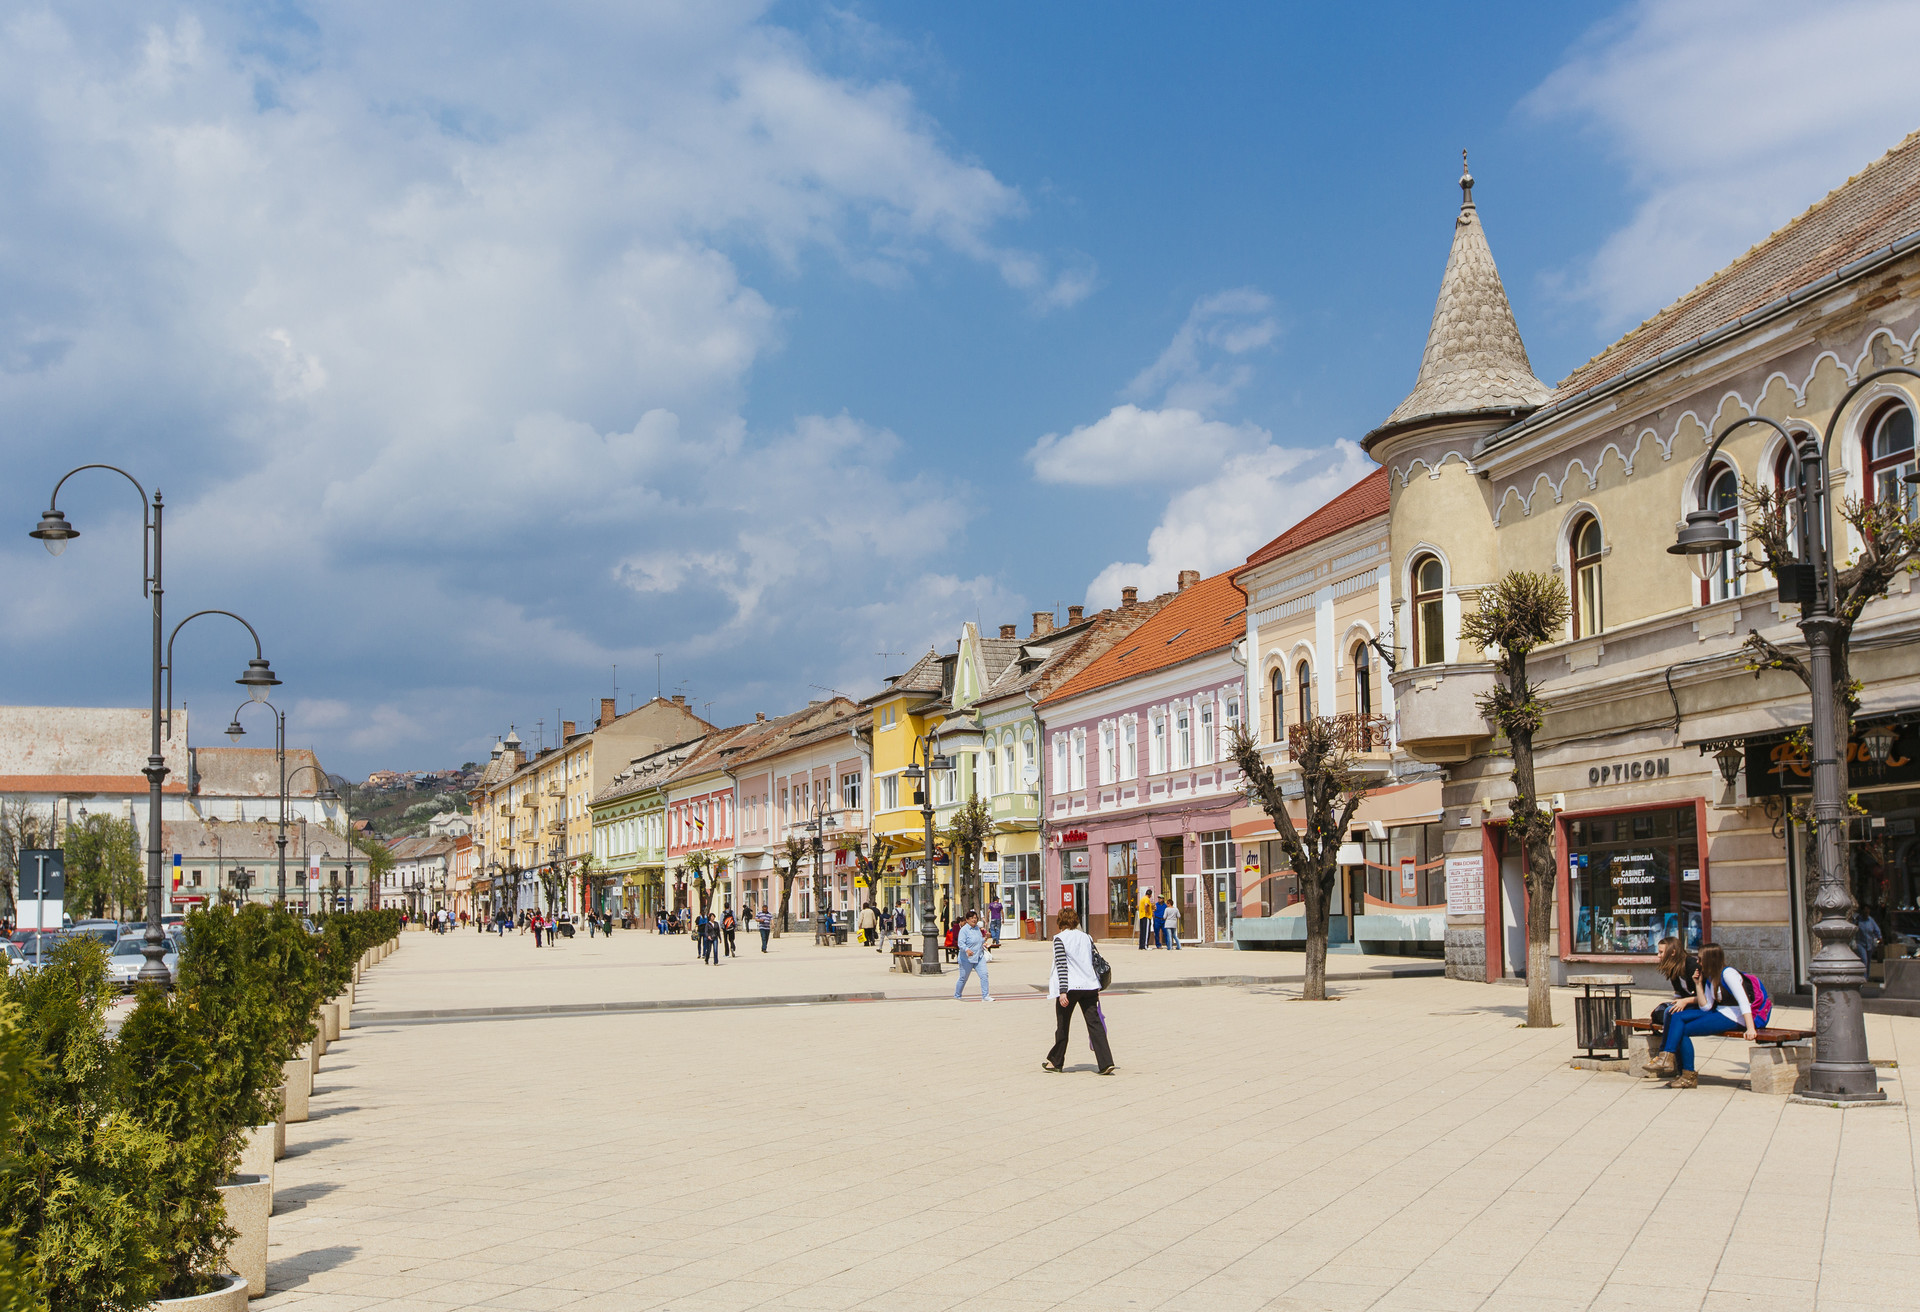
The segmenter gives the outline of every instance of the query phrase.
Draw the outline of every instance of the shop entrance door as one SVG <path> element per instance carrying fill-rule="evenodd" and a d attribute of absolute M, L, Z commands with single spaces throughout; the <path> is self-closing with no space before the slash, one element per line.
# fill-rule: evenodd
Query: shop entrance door
<path fill-rule="evenodd" d="M 1504 974 L 1510 977 L 1525 978 L 1527 970 L 1527 940 L 1525 919 L 1526 895 L 1520 853 L 1509 851 L 1501 856 L 1500 903 Z"/>
<path fill-rule="evenodd" d="M 1195 875 L 1174 874 L 1166 877 L 1171 881 L 1169 916 L 1175 920 L 1178 936 L 1182 942 L 1198 941 L 1200 920 L 1200 878 Z"/>
<path fill-rule="evenodd" d="M 1071 877 L 1063 886 L 1063 905 L 1071 905 L 1081 917 L 1081 927 L 1084 932 L 1089 929 L 1088 877 L 1084 875 Z"/>

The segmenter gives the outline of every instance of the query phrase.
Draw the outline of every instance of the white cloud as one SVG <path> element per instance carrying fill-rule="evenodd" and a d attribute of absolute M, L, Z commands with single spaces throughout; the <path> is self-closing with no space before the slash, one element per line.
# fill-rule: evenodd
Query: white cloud
<path fill-rule="evenodd" d="M 16 519 L 70 463 L 105 457 L 164 474 L 172 600 L 236 605 L 261 623 L 314 704 L 347 703 L 363 722 L 341 745 L 435 753 L 451 725 L 506 717 L 521 686 L 546 713 L 550 687 L 617 661 L 637 667 L 659 649 L 727 680 L 774 648 L 838 670 L 875 640 L 854 630 L 860 606 L 913 596 L 969 515 L 964 486 L 897 468 L 900 439 L 841 414 L 752 430 L 742 413 L 752 372 L 787 332 L 784 309 L 742 273 L 742 254 L 891 285 L 909 285 L 937 262 L 970 264 L 1041 311 L 1085 297 L 1097 280 L 1084 258 L 1043 256 L 1007 240 L 1025 209 L 1019 192 L 956 150 L 898 82 L 826 74 L 798 37 L 762 19 L 763 4 L 709 2 L 522 8 L 344 3 L 297 14 L 211 0 L 166 11 L 108 2 L 81 19 L 48 7 L 0 19 L 0 432 L 9 431 Z M 15 620 L 30 616 L 91 649 L 116 598 L 100 590 L 71 605 L 63 593 L 88 579 L 122 492 L 67 491 L 89 535 L 55 572 L 0 538 L 0 613 L 15 657 L 29 650 Z M 62 696 L 56 675 L 16 659 L 4 692 L 22 702 Z"/>
<path fill-rule="evenodd" d="M 1199 410 L 1216 409 L 1232 401 L 1253 375 L 1250 363 L 1242 358 L 1273 343 L 1280 330 L 1268 296 L 1252 288 L 1235 288 L 1200 298 L 1161 356 L 1131 381 L 1124 394 L 1138 401 L 1158 396 L 1166 406 Z"/>
<path fill-rule="evenodd" d="M 1143 410 L 1131 404 L 1121 404 L 1092 424 L 1077 427 L 1065 435 L 1045 434 L 1026 455 L 1038 478 L 1047 483 L 1110 486 L 1140 482 L 1185 483 L 1204 478 L 1229 456 L 1259 448 L 1269 440 L 1266 432 L 1251 424 L 1234 425 L 1208 420 L 1191 409 Z"/>
<path fill-rule="evenodd" d="M 1209 481 L 1176 494 L 1149 536 L 1145 561 L 1111 563 L 1094 578 L 1086 594 L 1086 605 L 1097 608 L 1117 604 L 1122 586 L 1139 586 L 1144 597 L 1174 588 L 1180 570 L 1197 569 L 1204 578 L 1243 561 L 1253 551 L 1365 476 L 1375 466 L 1352 442 L 1339 441 L 1331 449 L 1305 450 L 1270 446 L 1229 459 Z"/>
<path fill-rule="evenodd" d="M 1920 126 L 1920 84 L 1912 76 L 1909 52 L 1920 39 L 1920 9 L 1905 0 L 1843 0 L 1814 6 L 1787 0 L 1716 0 L 1688 3 L 1641 0 L 1623 18 L 1597 29 L 1523 101 L 1523 109 L 1542 118 L 1571 118 L 1588 126 L 1620 161 L 1639 200 L 1631 220 L 1580 267 L 1562 276 L 1565 293 L 1594 307 L 1605 330 L 1617 330 L 1658 309 L 1777 228 Z"/>

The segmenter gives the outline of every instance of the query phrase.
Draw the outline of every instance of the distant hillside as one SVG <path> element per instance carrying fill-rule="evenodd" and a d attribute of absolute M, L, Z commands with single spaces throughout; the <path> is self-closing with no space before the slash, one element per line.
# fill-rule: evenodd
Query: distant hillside
<path fill-rule="evenodd" d="M 432 817 L 443 812 L 472 813 L 468 798 L 459 783 L 450 784 L 445 778 L 420 778 L 383 786 L 353 784 L 352 803 L 354 820 L 366 822 L 374 835 L 389 843 L 400 838 L 424 835 Z"/>

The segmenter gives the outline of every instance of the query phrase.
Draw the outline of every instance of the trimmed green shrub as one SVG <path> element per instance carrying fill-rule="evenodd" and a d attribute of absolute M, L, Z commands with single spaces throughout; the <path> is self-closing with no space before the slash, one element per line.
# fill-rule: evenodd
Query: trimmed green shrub
<path fill-rule="evenodd" d="M 140 1309 L 160 1295 L 165 1277 L 162 1244 L 173 1202 L 170 1189 L 174 1145 L 128 1107 L 116 1054 L 106 1035 L 105 1014 L 110 997 L 104 947 L 84 937 L 61 945 L 39 971 L 14 973 L 4 983 L 5 1003 L 17 1012 L 24 1061 L 14 1131 L 17 1156 L 0 1185 L 0 1221 L 21 1247 L 31 1280 L 54 1309 Z"/>

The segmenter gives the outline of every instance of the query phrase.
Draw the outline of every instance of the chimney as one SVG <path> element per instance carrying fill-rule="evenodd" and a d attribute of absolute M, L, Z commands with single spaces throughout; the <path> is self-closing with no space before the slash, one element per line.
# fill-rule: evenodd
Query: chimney
<path fill-rule="evenodd" d="M 685 708 L 687 704 L 685 695 L 677 693 L 672 696 L 672 703 L 679 707 Z"/>
<path fill-rule="evenodd" d="M 600 717 L 596 725 L 601 726 L 609 724 L 617 717 L 617 701 L 613 698 L 601 698 L 600 703 Z"/>
<path fill-rule="evenodd" d="M 1002 639 L 1014 639 L 1017 635 L 1017 624 L 1003 624 L 999 626 L 999 637 Z"/>
<path fill-rule="evenodd" d="M 1177 591 L 1184 591 L 1188 588 L 1197 584 L 1201 578 L 1198 570 L 1180 570 L 1178 577 Z"/>
<path fill-rule="evenodd" d="M 1121 603 L 1123 609 L 1135 607 L 1138 600 L 1138 586 L 1126 586 L 1121 589 Z"/>
<path fill-rule="evenodd" d="M 767 720 L 767 716 L 765 712 L 755 712 L 756 723 L 765 723 Z"/>
<path fill-rule="evenodd" d="M 1048 635 L 1052 632 L 1054 624 L 1054 612 L 1032 612 L 1033 630 L 1030 636 L 1036 638 Z"/>
<path fill-rule="evenodd" d="M 569 738 L 574 737 L 576 730 L 576 722 L 568 720 L 562 720 L 562 744 Z"/>
<path fill-rule="evenodd" d="M 1081 624 L 1085 608 L 1081 605 L 1069 605 L 1068 610 L 1068 625 Z"/>

